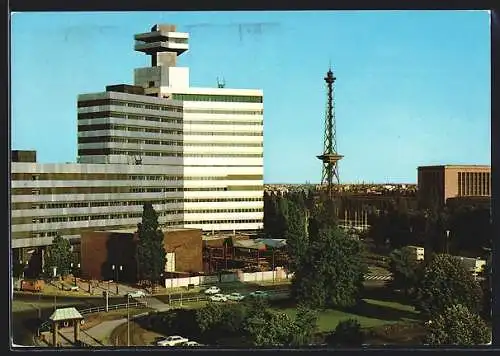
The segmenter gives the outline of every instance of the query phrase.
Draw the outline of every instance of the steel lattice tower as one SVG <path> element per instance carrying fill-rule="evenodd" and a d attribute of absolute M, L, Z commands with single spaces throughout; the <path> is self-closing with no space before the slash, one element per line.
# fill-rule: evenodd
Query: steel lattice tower
<path fill-rule="evenodd" d="M 316 157 L 323 162 L 321 185 L 326 185 L 327 189 L 328 197 L 332 199 L 333 193 L 333 185 L 339 183 L 338 161 L 344 157 L 337 153 L 336 132 L 336 126 L 334 106 L 334 83 L 336 79 L 333 74 L 331 67 L 327 73 L 326 77 L 324 79 L 327 85 L 327 106 L 325 118 L 324 145 L 324 151 L 322 155 Z"/>

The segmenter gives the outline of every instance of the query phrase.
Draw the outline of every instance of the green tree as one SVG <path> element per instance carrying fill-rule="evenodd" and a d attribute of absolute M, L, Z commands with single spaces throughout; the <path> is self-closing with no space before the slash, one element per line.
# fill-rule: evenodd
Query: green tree
<path fill-rule="evenodd" d="M 54 237 L 52 244 L 47 247 L 45 258 L 45 273 L 50 276 L 54 275 L 53 274 L 53 268 L 56 267 L 56 274 L 64 277 L 71 272 L 71 264 L 73 261 L 73 255 L 71 251 L 71 246 L 68 240 L 63 238 L 59 235 Z"/>
<path fill-rule="evenodd" d="M 292 201 L 288 205 L 288 221 L 286 233 L 287 247 L 287 251 L 290 262 L 289 268 L 290 272 L 294 272 L 300 264 L 306 252 L 307 246 L 306 214 L 304 207 Z"/>
<path fill-rule="evenodd" d="M 486 344 L 491 341 L 491 332 L 483 320 L 477 314 L 473 313 L 465 306 L 458 304 L 456 305 L 448 306 L 442 313 L 426 323 L 426 330 L 425 343 L 432 345 L 475 345 Z"/>
<path fill-rule="evenodd" d="M 413 289 L 418 279 L 418 271 L 422 264 L 422 263 L 416 260 L 415 252 L 409 247 L 403 247 L 403 248 L 394 250 L 390 255 L 390 259 L 389 268 L 393 278 L 391 282 L 391 286 L 396 289 L 402 289 L 407 296 Z"/>
<path fill-rule="evenodd" d="M 333 307 L 350 307 L 358 302 L 366 267 L 361 256 L 361 246 L 359 242 L 346 236 L 338 227 L 323 229 L 312 229 L 317 236 L 311 235 L 304 258 L 293 275 L 291 289 L 292 295 L 297 301 L 314 308 Z"/>
<path fill-rule="evenodd" d="M 329 345 L 334 346 L 346 346 L 350 347 L 361 346 L 364 340 L 364 334 L 361 328 L 361 326 L 357 319 L 348 319 L 339 322 L 336 327 L 335 331 L 327 336 L 326 340 Z"/>
<path fill-rule="evenodd" d="M 299 347 L 311 344 L 313 340 L 318 328 L 317 324 L 318 318 L 318 313 L 316 310 L 310 309 L 300 304 L 297 308 L 297 313 L 294 322 L 294 330 L 292 334 L 291 346 Z"/>
<path fill-rule="evenodd" d="M 140 280 L 144 280 L 155 283 L 159 281 L 165 269 L 166 259 L 166 252 L 164 248 L 164 237 L 163 233 L 159 227 L 158 220 L 158 216 L 151 203 L 146 203 L 143 208 L 142 223 L 138 223 L 138 242 L 137 251 L 138 271 Z"/>
<path fill-rule="evenodd" d="M 462 304 L 474 312 L 480 312 L 482 299 L 482 291 L 478 283 L 472 275 L 463 265 L 459 259 L 449 255 L 443 254 L 439 254 L 434 257 L 422 270 L 418 278 L 417 286 L 415 296 L 417 308 L 426 315 L 434 316 L 441 313 L 448 307 L 453 305 Z"/>

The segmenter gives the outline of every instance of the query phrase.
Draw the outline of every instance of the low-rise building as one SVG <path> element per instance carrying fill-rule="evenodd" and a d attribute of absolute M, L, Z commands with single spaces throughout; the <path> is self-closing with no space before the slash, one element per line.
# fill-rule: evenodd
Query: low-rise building
<path fill-rule="evenodd" d="M 412 250 L 413 255 L 417 261 L 422 261 L 426 258 L 425 257 L 424 253 L 425 251 L 424 247 L 416 246 L 407 246 L 407 250 L 408 248 L 411 252 Z"/>

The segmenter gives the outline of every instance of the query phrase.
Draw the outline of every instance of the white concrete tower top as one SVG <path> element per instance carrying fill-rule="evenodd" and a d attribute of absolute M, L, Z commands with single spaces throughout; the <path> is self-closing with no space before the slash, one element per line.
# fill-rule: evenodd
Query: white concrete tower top
<path fill-rule="evenodd" d="M 190 34 L 182 32 L 176 32 L 176 28 L 175 25 L 165 24 L 157 24 L 152 27 L 150 32 L 137 34 L 134 37 L 136 41 L 134 49 L 151 56 L 151 66 L 154 67 L 158 66 L 175 67 L 177 56 L 188 50 L 189 48 L 188 42 Z"/>
<path fill-rule="evenodd" d="M 134 49 L 139 52 L 145 53 L 151 57 L 151 66 L 144 68 L 138 68 L 134 70 L 134 81 L 135 85 L 144 87 L 147 95 L 163 97 L 168 97 L 169 93 L 162 93 L 162 88 L 189 88 L 189 68 L 177 67 L 177 57 L 189 49 L 188 43 L 189 37 L 189 33 L 177 32 L 175 25 L 165 24 L 157 24 L 152 27 L 150 32 L 135 35 L 135 44 Z"/>

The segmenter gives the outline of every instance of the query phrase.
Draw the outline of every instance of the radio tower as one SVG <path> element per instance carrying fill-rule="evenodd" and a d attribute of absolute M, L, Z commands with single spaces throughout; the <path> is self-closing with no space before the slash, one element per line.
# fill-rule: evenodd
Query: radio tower
<path fill-rule="evenodd" d="M 344 157 L 337 153 L 336 132 L 336 125 L 334 107 L 334 98 L 333 93 L 335 78 L 330 67 L 325 78 L 324 79 L 327 85 L 327 107 L 325 119 L 324 144 L 324 151 L 322 155 L 316 157 L 323 162 L 321 185 L 326 185 L 328 198 L 332 200 L 333 194 L 333 185 L 339 183 L 338 161 Z"/>

